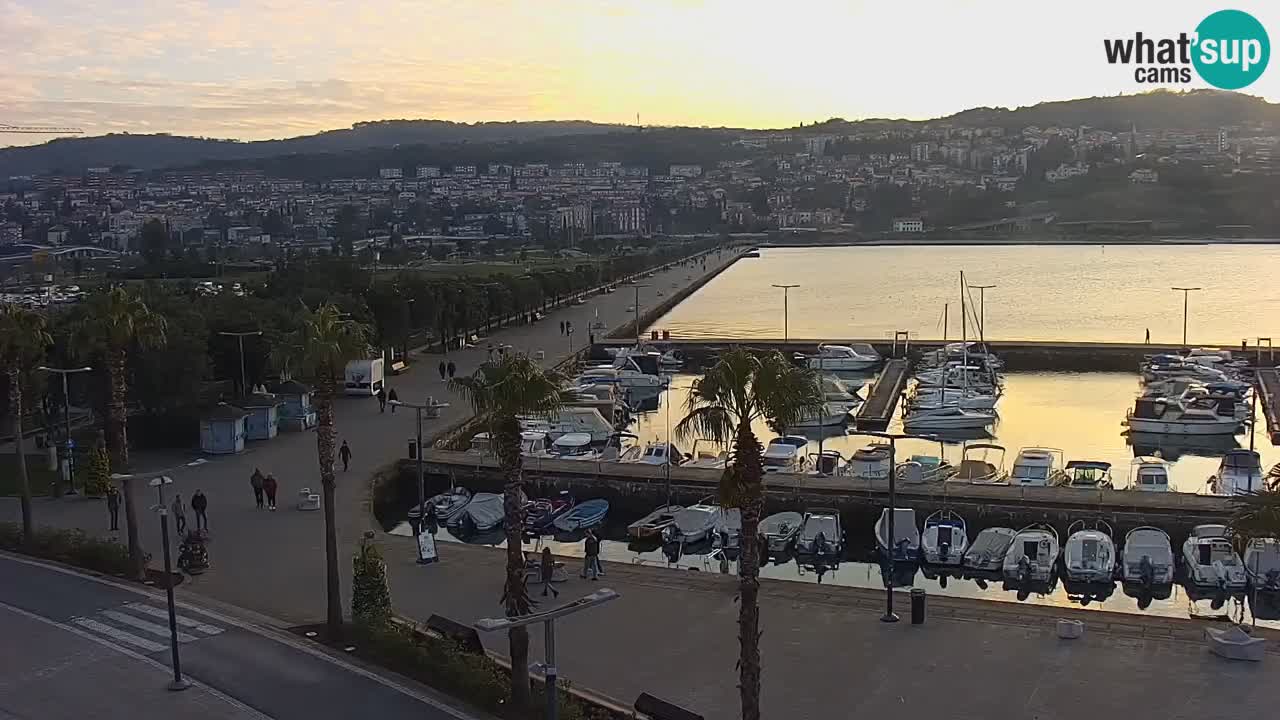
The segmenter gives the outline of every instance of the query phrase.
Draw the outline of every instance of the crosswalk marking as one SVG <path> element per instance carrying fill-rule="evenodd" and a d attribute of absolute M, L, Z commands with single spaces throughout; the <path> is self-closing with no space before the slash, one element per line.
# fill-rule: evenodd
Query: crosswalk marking
<path fill-rule="evenodd" d="M 142 649 L 148 652 L 161 652 L 167 649 L 165 645 L 160 644 L 88 618 L 74 618 L 72 623 L 83 628 Z"/>
<path fill-rule="evenodd" d="M 207 635 L 213 635 L 220 634 L 223 630 L 217 627 L 199 622 L 183 616 L 177 615 L 177 624 L 187 628 L 193 628 Z M 125 605 L 129 609 L 163 619 L 167 622 L 168 617 L 167 610 L 142 603 L 130 603 Z"/>
<path fill-rule="evenodd" d="M 113 610 L 105 610 L 99 614 L 133 627 L 167 639 L 169 635 L 169 629 L 166 625 L 162 625 L 137 618 L 137 617 Z M 195 640 L 195 637 L 180 631 L 176 634 L 180 642 L 189 642 Z"/>

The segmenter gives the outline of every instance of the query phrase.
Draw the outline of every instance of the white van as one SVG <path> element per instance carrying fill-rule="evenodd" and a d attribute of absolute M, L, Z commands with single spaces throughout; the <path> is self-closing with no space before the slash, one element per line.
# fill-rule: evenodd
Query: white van
<path fill-rule="evenodd" d="M 378 391 L 384 387 L 385 378 L 384 371 L 384 361 L 381 357 L 372 359 L 356 360 L 349 361 L 345 368 L 345 393 L 349 395 L 368 396 L 376 395 Z"/>

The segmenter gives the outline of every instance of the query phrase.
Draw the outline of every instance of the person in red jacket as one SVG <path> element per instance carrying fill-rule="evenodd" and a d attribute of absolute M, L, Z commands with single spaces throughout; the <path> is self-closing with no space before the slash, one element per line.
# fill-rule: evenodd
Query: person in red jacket
<path fill-rule="evenodd" d="M 267 499 L 267 506 L 270 511 L 276 511 L 276 498 L 278 487 L 278 482 L 273 473 L 268 473 L 263 481 L 263 490 Z"/>

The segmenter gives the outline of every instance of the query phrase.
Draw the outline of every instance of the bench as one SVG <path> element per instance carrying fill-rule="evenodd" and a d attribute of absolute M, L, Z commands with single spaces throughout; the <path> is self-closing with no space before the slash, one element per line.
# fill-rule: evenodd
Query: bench
<path fill-rule="evenodd" d="M 311 488 L 306 487 L 299 490 L 299 500 L 297 508 L 301 511 L 316 511 L 320 509 L 321 505 L 321 495 L 312 492 Z"/>

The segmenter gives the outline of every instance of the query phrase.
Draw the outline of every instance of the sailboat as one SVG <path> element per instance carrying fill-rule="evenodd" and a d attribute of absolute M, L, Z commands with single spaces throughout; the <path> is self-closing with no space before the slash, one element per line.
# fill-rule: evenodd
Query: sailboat
<path fill-rule="evenodd" d="M 937 385 L 939 391 L 935 402 L 928 405 L 912 407 L 902 421 L 907 431 L 926 430 L 978 429 L 994 424 L 996 418 L 993 409 L 969 409 L 960 404 L 962 399 L 968 395 L 971 383 L 985 383 L 984 378 L 990 378 L 990 384 L 981 386 L 995 388 L 994 373 L 968 365 L 967 323 L 964 274 L 962 270 L 960 277 L 962 320 L 962 337 L 963 357 L 960 366 L 945 365 L 937 370 L 917 374 L 917 384 Z M 957 380 L 960 388 L 954 404 L 948 403 L 948 389 L 955 385 Z"/>

